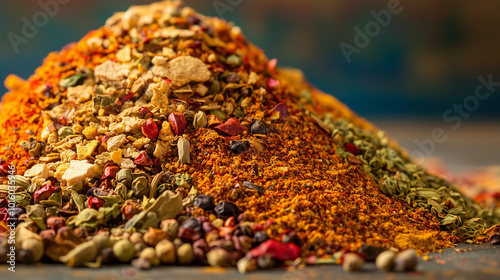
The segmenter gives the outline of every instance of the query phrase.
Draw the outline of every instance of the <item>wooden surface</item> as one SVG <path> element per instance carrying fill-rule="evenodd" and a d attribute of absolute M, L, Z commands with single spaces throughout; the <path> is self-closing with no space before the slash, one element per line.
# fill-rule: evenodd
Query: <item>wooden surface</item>
<path fill-rule="evenodd" d="M 0 265 L 0 279 L 42 279 L 46 280 L 83 279 L 123 280 L 148 279 L 196 279 L 203 280 L 218 279 L 301 280 L 326 279 L 500 279 L 500 245 L 495 246 L 488 244 L 472 245 L 460 244 L 455 248 L 446 249 L 441 253 L 432 253 L 430 261 L 424 261 L 420 258 L 418 271 L 410 273 L 385 273 L 377 270 L 373 263 L 365 264 L 363 272 L 356 273 L 345 273 L 339 265 L 329 265 L 317 266 L 294 272 L 283 269 L 277 269 L 270 271 L 255 272 L 244 275 L 240 274 L 234 269 L 215 269 L 203 267 L 182 267 L 165 266 L 146 271 L 137 271 L 128 266 L 109 266 L 98 269 L 90 269 L 86 268 L 70 269 L 62 265 L 49 264 L 30 266 L 17 266 L 15 273 L 7 271 L 8 266 Z M 447 167 L 455 171 L 463 171 L 482 167 L 486 165 L 500 164 L 500 122 L 482 122 L 478 123 L 466 123 L 459 129 L 455 130 L 447 129 L 448 141 L 436 145 L 436 149 L 432 156 L 442 157 Z M 403 146 L 409 150 L 416 149 L 415 139 L 422 140 L 431 136 L 432 130 L 437 127 L 446 128 L 446 124 L 437 122 L 413 122 L 375 121 L 375 124 L 385 130 Z M 465 249 L 465 252 L 458 252 L 458 249 Z"/>

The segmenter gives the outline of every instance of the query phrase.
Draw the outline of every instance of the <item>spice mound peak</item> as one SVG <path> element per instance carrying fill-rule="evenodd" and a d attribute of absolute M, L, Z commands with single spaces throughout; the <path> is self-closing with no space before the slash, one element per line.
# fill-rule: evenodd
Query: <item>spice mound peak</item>
<path fill-rule="evenodd" d="M 195 263 L 216 266 L 236 266 L 243 271 L 272 267 L 282 262 L 313 256 L 324 261 L 343 252 L 356 251 L 363 256 L 366 248 L 414 248 L 421 252 L 452 246 L 455 242 L 477 238 L 482 230 L 499 222 L 500 211 L 482 208 L 447 182 L 417 165 L 387 136 L 336 99 L 309 85 L 298 70 L 279 68 L 275 59 L 269 59 L 243 36 L 241 29 L 223 20 L 202 15 L 178 1 L 164 1 L 145 6 L 136 6 L 112 16 L 103 27 L 90 32 L 81 40 L 51 54 L 26 82 L 11 74 L 4 84 L 10 90 L 2 100 L 0 114 L 0 161 L 3 180 L 0 192 L 0 249 L 7 249 L 8 221 L 15 220 L 20 261 L 28 263 L 45 258 L 72 266 L 98 266 L 102 263 L 129 262 L 140 268 L 172 263 Z"/>

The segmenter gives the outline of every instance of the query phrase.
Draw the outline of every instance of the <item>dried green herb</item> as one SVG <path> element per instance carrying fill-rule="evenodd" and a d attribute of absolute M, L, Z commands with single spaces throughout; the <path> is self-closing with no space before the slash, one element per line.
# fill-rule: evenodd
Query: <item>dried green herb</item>
<path fill-rule="evenodd" d="M 76 85 L 81 79 L 85 78 L 90 74 L 83 73 L 79 73 L 60 80 L 59 85 L 59 86 L 64 87 L 72 87 Z"/>

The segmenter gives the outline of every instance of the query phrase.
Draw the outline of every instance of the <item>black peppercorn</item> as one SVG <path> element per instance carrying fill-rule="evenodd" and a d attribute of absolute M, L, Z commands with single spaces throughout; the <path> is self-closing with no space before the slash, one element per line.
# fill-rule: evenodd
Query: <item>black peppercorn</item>
<path fill-rule="evenodd" d="M 267 135 L 269 130 L 268 127 L 267 123 L 261 120 L 255 120 L 250 129 L 251 133 L 254 134 Z"/>
<path fill-rule="evenodd" d="M 199 195 L 195 197 L 193 202 L 194 206 L 200 208 L 204 210 L 213 210 L 215 207 L 214 197 L 210 195 Z"/>
<path fill-rule="evenodd" d="M 233 153 L 238 154 L 239 154 L 244 152 L 250 148 L 250 143 L 247 141 L 231 141 L 230 144 L 230 148 Z"/>
<path fill-rule="evenodd" d="M 239 208 L 234 204 L 230 202 L 224 201 L 220 201 L 217 205 L 214 210 L 218 218 L 226 219 L 233 216 L 233 217 L 237 217 L 241 212 Z"/>
<path fill-rule="evenodd" d="M 257 246 L 266 241 L 270 238 L 269 237 L 266 232 L 262 230 L 255 233 L 253 239 L 253 243 L 254 247 Z"/>

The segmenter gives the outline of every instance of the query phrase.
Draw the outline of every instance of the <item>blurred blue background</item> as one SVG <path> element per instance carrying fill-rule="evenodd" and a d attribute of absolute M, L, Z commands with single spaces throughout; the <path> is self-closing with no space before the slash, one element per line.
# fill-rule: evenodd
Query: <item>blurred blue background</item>
<path fill-rule="evenodd" d="M 311 83 L 326 92 L 334 95 L 361 115 L 368 118 L 424 118 L 442 120 L 444 112 L 474 93 L 478 83 L 477 76 L 491 74 L 494 81 L 500 81 L 500 23 L 498 15 L 500 0 L 465 1 L 401 0 L 398 7 L 399 13 L 392 16 L 390 22 L 371 38 L 368 45 L 350 56 L 352 62 L 347 61 L 339 45 L 344 42 L 354 47 L 355 27 L 363 29 L 375 21 L 371 11 L 377 12 L 388 9 L 388 4 L 396 0 L 348 1 L 294 0 L 186 0 L 187 4 L 199 12 L 213 16 L 222 16 L 240 26 L 249 40 L 265 50 L 268 57 L 278 59 L 279 65 L 302 69 Z M 21 42 L 17 54 L 8 38 L 9 33 L 22 34 L 23 16 L 31 21 L 36 14 L 43 10 L 39 2 L 47 3 L 57 0 L 9 1 L 0 0 L 0 77 L 3 81 L 10 72 L 26 78 L 42 63 L 42 59 L 51 51 L 57 51 L 70 42 L 78 40 L 91 30 L 100 27 L 114 11 L 126 10 L 129 5 L 152 3 L 147 0 L 120 0 L 98 1 L 59 0 L 68 3 L 59 5 L 59 11 L 37 30 L 37 34 L 25 44 Z M 477 110 L 469 118 L 478 121 L 485 118 L 500 120 L 500 86 L 486 101 L 481 101 Z M 2 85 L 0 93 L 6 93 Z"/>

